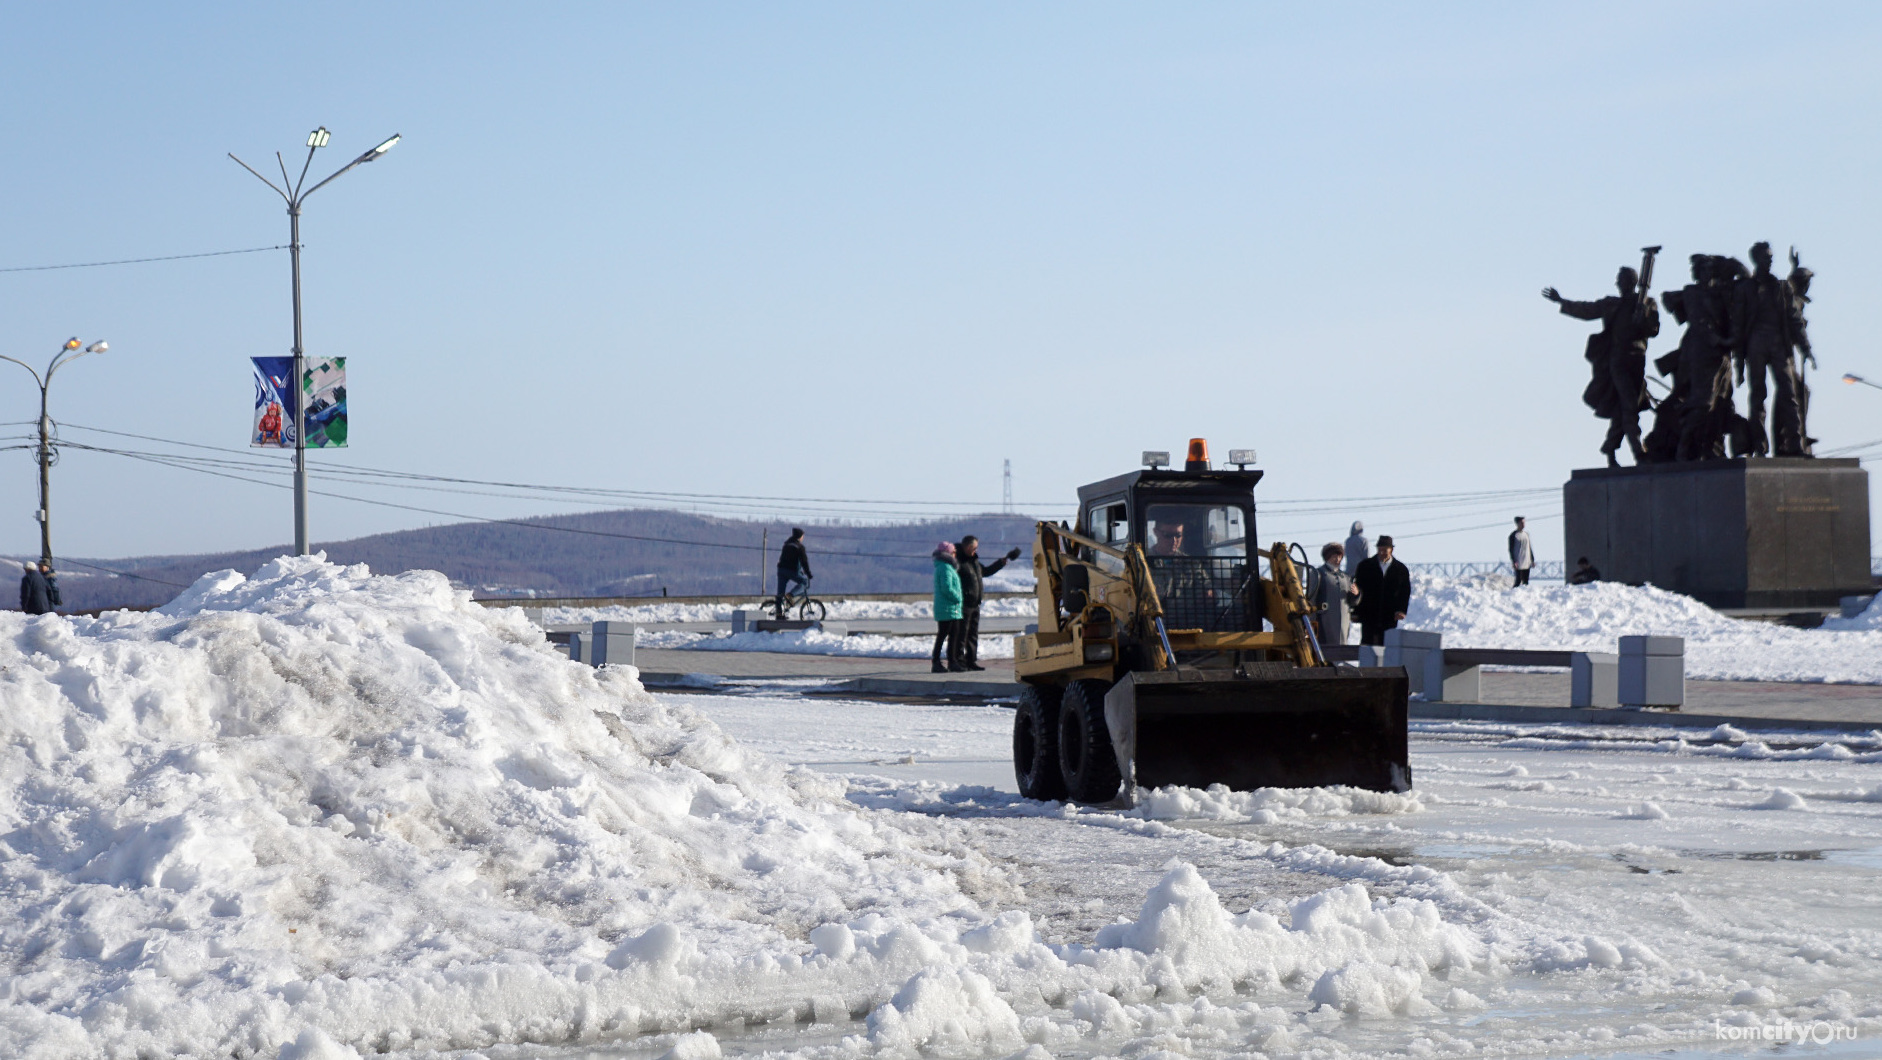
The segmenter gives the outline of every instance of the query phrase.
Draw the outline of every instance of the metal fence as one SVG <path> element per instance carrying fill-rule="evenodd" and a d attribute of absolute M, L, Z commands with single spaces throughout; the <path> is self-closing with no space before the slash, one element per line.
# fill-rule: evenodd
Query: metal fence
<path fill-rule="evenodd" d="M 1457 562 L 1407 563 L 1411 572 L 1418 575 L 1455 578 L 1479 575 L 1500 575 L 1514 577 L 1513 567 L 1507 562 Z M 1561 561 L 1539 561 L 1532 567 L 1530 576 L 1532 580 L 1565 580 L 1565 563 Z"/>
<path fill-rule="evenodd" d="M 1250 581 L 1248 560 L 1243 557 L 1200 557 L 1155 555 L 1146 557 L 1162 608 L 1167 629 L 1198 629 L 1208 632 L 1233 632 L 1260 628 L 1247 612 Z"/>

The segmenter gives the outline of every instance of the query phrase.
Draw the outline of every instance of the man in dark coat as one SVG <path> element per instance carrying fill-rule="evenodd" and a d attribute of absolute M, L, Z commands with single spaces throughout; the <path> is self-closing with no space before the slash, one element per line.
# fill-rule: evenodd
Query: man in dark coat
<path fill-rule="evenodd" d="M 777 593 L 775 607 L 781 613 L 792 582 L 801 585 L 806 592 L 812 575 L 808 561 L 807 550 L 803 543 L 804 533 L 803 528 L 793 528 L 790 537 L 781 548 L 777 563 Z"/>
<path fill-rule="evenodd" d="M 36 567 L 29 565 L 25 567 L 20 590 L 20 609 L 27 614 L 36 615 L 49 613 L 56 607 L 62 605 L 62 600 L 50 562 L 42 559 Z"/>
<path fill-rule="evenodd" d="M 956 550 L 956 563 L 961 585 L 963 630 L 960 655 L 962 666 L 968 670 L 985 670 L 978 662 L 977 648 L 979 620 L 984 578 L 998 573 L 1010 561 L 1017 559 L 1021 553 L 1020 548 L 1013 548 L 1003 557 L 990 564 L 983 564 L 977 559 L 978 539 L 973 535 L 966 535 L 958 544 Z"/>
<path fill-rule="evenodd" d="M 1602 331 L 1590 339 L 1585 353 L 1593 368 L 1591 383 L 1584 393 L 1584 400 L 1598 415 L 1609 420 L 1609 430 L 1601 449 L 1611 467 L 1620 465 L 1615 455 L 1623 439 L 1628 443 L 1637 465 L 1643 461 L 1644 453 L 1639 424 L 1639 411 L 1650 407 L 1645 381 L 1646 351 L 1649 339 L 1659 333 L 1658 307 L 1654 300 L 1637 293 L 1638 273 L 1625 265 L 1617 272 L 1617 295 L 1586 302 L 1565 299 L 1552 287 L 1543 289 L 1543 296 L 1558 305 L 1563 314 L 1579 319 L 1602 321 Z"/>
<path fill-rule="evenodd" d="M 1410 581 L 1408 568 L 1395 558 L 1392 537 L 1383 535 L 1376 542 L 1374 555 L 1360 564 L 1355 576 L 1355 583 L 1361 594 L 1355 611 L 1362 628 L 1361 644 L 1383 646 L 1385 630 L 1393 628 L 1405 617 L 1410 601 Z"/>

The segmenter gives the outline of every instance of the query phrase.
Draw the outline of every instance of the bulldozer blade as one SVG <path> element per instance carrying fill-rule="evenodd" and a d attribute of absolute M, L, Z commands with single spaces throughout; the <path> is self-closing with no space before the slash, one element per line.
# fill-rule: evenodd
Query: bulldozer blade
<path fill-rule="evenodd" d="M 1200 788 L 1219 783 L 1233 789 L 1345 785 L 1381 791 L 1407 792 L 1412 787 L 1408 755 L 1408 678 L 1404 668 L 1297 667 L 1281 662 L 1246 666 L 1246 676 L 1191 670 L 1127 673 L 1105 696 L 1105 714 L 1123 779 L 1122 800 L 1134 806 L 1137 789 L 1175 785 Z"/>

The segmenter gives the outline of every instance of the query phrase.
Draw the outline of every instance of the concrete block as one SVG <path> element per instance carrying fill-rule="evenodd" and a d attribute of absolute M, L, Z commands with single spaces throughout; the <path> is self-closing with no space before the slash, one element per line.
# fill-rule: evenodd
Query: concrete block
<path fill-rule="evenodd" d="M 1621 654 L 1618 663 L 1618 699 L 1623 707 L 1638 709 L 1644 707 L 1681 707 L 1684 702 L 1684 656 L 1632 654 Z"/>
<path fill-rule="evenodd" d="M 1622 656 L 1633 655 L 1664 656 L 1683 656 L 1684 638 L 1667 636 L 1624 636 L 1619 639 L 1619 652 Z"/>
<path fill-rule="evenodd" d="M 571 632 L 569 636 L 567 649 L 569 660 L 576 662 L 588 662 L 585 640 L 588 636 L 579 632 Z"/>
<path fill-rule="evenodd" d="M 1841 597 L 1839 602 L 1841 616 L 1845 618 L 1855 618 L 1866 610 L 1874 598 L 1873 594 Z"/>
<path fill-rule="evenodd" d="M 735 633 L 752 632 L 756 631 L 756 623 L 766 617 L 766 612 L 758 609 L 736 609 L 732 612 L 731 625 L 731 632 Z"/>
<path fill-rule="evenodd" d="M 617 621 L 595 621 L 592 627 L 586 647 L 588 657 L 583 660 L 597 667 L 607 665 L 634 666 L 636 628 L 633 624 Z"/>
<path fill-rule="evenodd" d="M 543 627 L 544 623 L 543 616 L 543 609 L 539 608 L 522 608 L 522 612 L 526 620 L 539 628 Z"/>
<path fill-rule="evenodd" d="M 1600 707 L 1611 708 L 1619 706 L 1619 655 L 1612 653 L 1578 652 L 1571 657 L 1571 707 Z"/>
<path fill-rule="evenodd" d="M 1359 666 L 1364 667 L 1379 667 L 1384 665 L 1382 649 L 1372 645 L 1359 645 Z"/>
<path fill-rule="evenodd" d="M 847 622 L 838 622 L 824 621 L 817 624 L 817 629 L 823 633 L 839 637 L 847 637 L 849 633 Z"/>
<path fill-rule="evenodd" d="M 1386 631 L 1384 637 L 1386 646 L 1427 650 L 1438 650 L 1442 648 L 1442 633 L 1419 631 L 1402 628 L 1395 628 Z"/>
<path fill-rule="evenodd" d="M 1426 700 L 1434 702 L 1481 702 L 1481 666 L 1440 663 L 1438 678 L 1434 683 L 1428 669 L 1426 681 Z M 1441 658 L 1441 653 L 1433 652 L 1431 656 Z M 1437 695 L 1431 694 L 1435 687 Z"/>

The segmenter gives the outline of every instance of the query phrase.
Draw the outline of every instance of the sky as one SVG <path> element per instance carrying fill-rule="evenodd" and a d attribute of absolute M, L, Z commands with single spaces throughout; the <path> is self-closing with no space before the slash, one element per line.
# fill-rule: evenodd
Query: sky
<path fill-rule="evenodd" d="M 351 447 L 312 456 L 317 541 L 415 526 L 623 505 L 622 499 L 359 477 L 360 469 L 612 491 L 722 514 L 862 520 L 999 508 L 1006 460 L 1019 510 L 1067 516 L 1079 485 L 1135 468 L 1144 449 L 1254 448 L 1263 471 L 1261 535 L 1319 544 L 1361 518 L 1413 561 L 1498 560 L 1511 515 L 1527 514 L 1542 558 L 1561 557 L 1560 487 L 1572 469 L 1597 465 L 1604 425 L 1580 404 L 1586 324 L 1558 315 L 1538 290 L 1598 298 L 1646 243 L 1666 246 L 1656 289 L 1683 277 L 1686 254 L 1794 244 L 1815 272 L 1812 432 L 1826 449 L 1882 438 L 1882 391 L 1832 382 L 1843 372 L 1882 374 L 1877 320 L 1859 307 L 1882 280 L 1878 242 L 1882 9 L 1861 5 L 1459 5 L 1077 4 L 25 5 L 0 40 L 0 135 L 10 147 L 0 208 L 0 269 L 278 246 L 289 241 L 283 203 L 226 153 L 271 173 L 277 150 L 298 170 L 309 129 L 331 129 L 315 180 L 396 132 L 401 144 L 308 199 L 302 230 L 307 352 L 348 358 Z M 286 250 L 143 264 L 0 273 L 0 352 L 42 365 L 69 335 L 111 346 L 60 371 L 49 398 L 65 442 L 238 462 L 181 466 L 67 446 L 52 474 L 54 552 L 96 558 L 273 546 L 292 540 L 292 504 L 278 455 L 247 455 L 253 356 L 287 354 L 292 336 Z M 0 554 L 37 552 L 36 473 L 30 450 L 0 451 Z M 25 370 L 0 363 L 0 445 L 19 445 L 39 398 Z M 1492 493 L 1467 504 L 1378 499 Z M 1678 342 L 1670 318 L 1653 356 Z"/>

